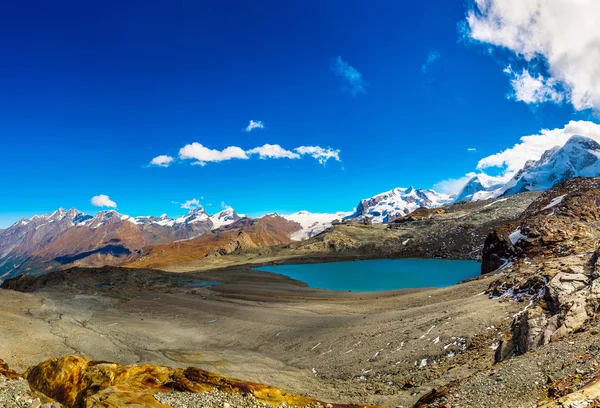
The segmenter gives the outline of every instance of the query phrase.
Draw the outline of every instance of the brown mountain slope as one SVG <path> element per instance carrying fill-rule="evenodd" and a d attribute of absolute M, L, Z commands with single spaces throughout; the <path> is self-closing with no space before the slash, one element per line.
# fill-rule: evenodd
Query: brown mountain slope
<path fill-rule="evenodd" d="M 202 259 L 208 256 L 219 256 L 228 254 L 239 249 L 254 248 L 291 243 L 290 234 L 301 229 L 300 224 L 285 219 L 276 215 L 268 215 L 259 219 L 253 219 L 245 218 L 230 225 L 213 231 L 195 239 L 145 247 L 132 255 L 133 260 L 125 265 L 131 267 L 158 267 Z"/>

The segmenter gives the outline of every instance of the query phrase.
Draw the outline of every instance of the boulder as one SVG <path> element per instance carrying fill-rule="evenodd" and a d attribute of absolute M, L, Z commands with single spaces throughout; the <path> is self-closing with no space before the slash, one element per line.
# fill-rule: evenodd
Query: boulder
<path fill-rule="evenodd" d="M 210 391 L 216 389 L 228 393 L 251 394 L 261 402 L 274 406 L 286 405 L 299 406 L 314 404 L 326 405 L 325 403 L 307 397 L 287 393 L 277 388 L 255 383 L 236 380 L 197 368 L 175 369 L 167 367 L 151 365 L 132 365 L 126 366 L 115 363 L 91 360 L 78 356 L 69 356 L 58 359 L 54 358 L 30 368 L 25 374 L 32 390 L 38 391 L 69 407 L 111 407 L 136 406 L 140 407 L 161 408 L 169 407 L 154 398 L 154 393 L 163 392 L 182 391 L 196 393 Z M 333 405 L 338 408 L 345 405 Z M 354 407 L 352 404 L 345 407 Z"/>

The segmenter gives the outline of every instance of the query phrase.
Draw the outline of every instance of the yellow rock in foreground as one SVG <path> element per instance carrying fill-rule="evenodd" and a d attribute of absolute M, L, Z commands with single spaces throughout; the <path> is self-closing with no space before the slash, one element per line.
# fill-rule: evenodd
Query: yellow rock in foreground
<path fill-rule="evenodd" d="M 183 391 L 196 393 L 210 391 L 214 389 L 229 393 L 242 393 L 251 394 L 257 399 L 270 405 L 277 406 L 283 404 L 291 406 L 303 406 L 317 403 L 326 404 L 310 398 L 287 393 L 277 388 L 233 379 L 197 368 L 175 369 L 167 367 L 150 365 L 134 365 L 126 366 L 110 362 L 94 361 L 78 356 L 67 356 L 59 359 L 53 358 L 28 369 L 24 376 L 29 382 L 31 388 L 69 407 L 120 407 L 124 406 L 153 407 L 169 407 L 156 400 L 153 396 L 158 392 Z M 332 407 L 359 407 L 354 405 L 345 405 L 333 404 Z"/>

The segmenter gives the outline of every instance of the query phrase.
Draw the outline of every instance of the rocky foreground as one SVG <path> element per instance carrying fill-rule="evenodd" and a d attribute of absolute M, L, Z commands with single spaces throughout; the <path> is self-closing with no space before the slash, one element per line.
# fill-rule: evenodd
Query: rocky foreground
<path fill-rule="evenodd" d="M 339 405 L 327 404 L 307 397 L 286 393 L 279 389 L 259 384 L 232 379 L 196 368 L 176 369 L 152 365 L 139 365 L 125 366 L 115 363 L 100 361 L 94 361 L 78 356 L 69 356 L 59 359 L 54 358 L 30 368 L 22 375 L 16 373 L 0 360 L 0 403 L 2 407 L 56 408 L 61 407 L 115 407 L 132 406 L 161 408 L 166 407 L 312 407 L 326 406 L 330 408 L 337 407 L 352 407 L 356 405 Z"/>
<path fill-rule="evenodd" d="M 420 399 L 416 406 L 532 406 L 580 408 L 600 406 L 600 324 L 598 317 L 600 309 L 600 211 L 600 179 L 579 179 L 570 180 L 546 192 L 530 205 L 519 219 L 494 230 L 487 238 L 483 252 L 483 272 L 499 272 L 498 278 L 491 284 L 488 293 L 491 298 L 504 299 L 525 304 L 525 308 L 514 316 L 510 328 L 496 340 L 495 365 L 472 376 L 458 380 L 437 388 Z"/>

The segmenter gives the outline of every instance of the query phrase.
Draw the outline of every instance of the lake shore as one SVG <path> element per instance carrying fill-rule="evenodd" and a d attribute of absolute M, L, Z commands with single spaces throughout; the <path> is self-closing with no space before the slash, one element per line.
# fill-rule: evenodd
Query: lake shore
<path fill-rule="evenodd" d="M 149 363 L 180 367 L 192 365 L 234 377 L 269 384 L 292 392 L 330 401 L 368 403 L 393 406 L 410 404 L 433 387 L 469 374 L 493 361 L 492 344 L 497 334 L 524 305 L 487 299 L 483 292 L 494 278 L 486 277 L 446 288 L 363 293 L 317 290 L 281 275 L 255 271 L 247 266 L 185 274 L 115 268 L 83 269 L 47 275 L 17 288 L 31 293 L 0 290 L 0 298 L 5 306 L 0 313 L 0 329 L 4 330 L 0 354 L 14 369 L 21 370 L 48 357 L 79 353 L 94 359 L 132 363 Z M 216 286 L 190 287 L 185 280 L 220 281 Z"/>

